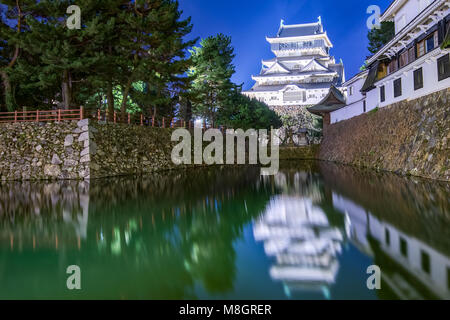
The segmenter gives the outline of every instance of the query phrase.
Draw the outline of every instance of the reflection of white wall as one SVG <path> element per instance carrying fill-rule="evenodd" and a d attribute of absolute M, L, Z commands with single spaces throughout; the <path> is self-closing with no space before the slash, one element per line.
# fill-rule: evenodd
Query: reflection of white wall
<path fill-rule="evenodd" d="M 337 209 L 343 213 L 347 214 L 351 222 L 350 227 L 350 232 L 352 240 L 357 241 L 359 245 L 363 247 L 365 252 L 370 252 L 370 248 L 369 244 L 367 240 L 367 217 L 366 210 L 353 202 L 333 192 L 332 196 L 333 206 Z"/>
<path fill-rule="evenodd" d="M 446 299 L 450 299 L 450 290 L 447 286 L 447 271 L 450 267 L 450 258 L 439 252 L 420 240 L 403 233 L 388 223 L 382 223 L 382 227 L 377 230 L 371 230 L 373 236 L 379 240 L 383 251 L 400 264 L 419 280 L 432 292 L 441 298 Z M 422 269 L 422 252 L 429 254 L 430 264 L 430 272 L 429 274 Z M 400 245 L 400 238 L 405 239 L 408 253 L 406 257 L 402 255 Z M 390 244 L 387 244 L 385 231 L 388 230 L 390 235 Z"/>
<path fill-rule="evenodd" d="M 364 248 L 366 252 L 370 252 L 368 240 L 367 242 L 368 233 L 380 242 L 381 250 L 402 266 L 432 292 L 442 299 L 450 299 L 450 288 L 447 287 L 448 282 L 447 273 L 450 268 L 450 258 L 436 250 L 420 240 L 406 234 L 400 231 L 392 225 L 378 219 L 371 214 L 367 214 L 365 209 L 359 206 L 352 201 L 337 194 L 333 194 L 333 204 L 335 208 L 348 215 L 351 221 L 351 238 L 355 243 Z M 406 298 L 411 297 L 416 297 L 418 293 L 414 292 L 407 292 L 413 290 L 411 286 L 407 283 L 405 279 L 401 279 L 399 275 L 395 275 L 393 279 L 389 280 L 391 285 L 397 286 L 394 290 Z M 430 274 L 426 273 L 422 268 L 422 257 L 421 252 L 428 254 L 430 258 Z M 408 254 L 406 258 L 401 252 L 400 239 L 406 240 Z M 388 230 L 389 236 L 389 244 L 387 243 L 386 230 Z"/>
<path fill-rule="evenodd" d="M 76 233 L 81 239 L 86 239 L 87 235 L 88 220 L 89 212 L 89 195 L 85 194 L 80 194 L 79 198 L 79 202 L 81 210 L 82 210 L 81 214 L 77 213 L 76 219 L 72 220 L 72 213 L 64 208 L 63 211 L 63 218 L 64 222 L 68 223 L 73 225 Z"/>

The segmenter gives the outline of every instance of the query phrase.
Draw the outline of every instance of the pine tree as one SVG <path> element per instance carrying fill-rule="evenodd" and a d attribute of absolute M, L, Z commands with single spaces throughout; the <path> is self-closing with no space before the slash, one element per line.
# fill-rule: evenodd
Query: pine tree
<path fill-rule="evenodd" d="M 185 58 L 187 48 L 194 44 L 196 40 L 184 42 L 183 37 L 190 33 L 192 26 L 189 19 L 180 20 L 181 14 L 177 1 L 167 0 L 158 1 L 144 0 L 138 0 L 134 3 L 130 2 L 127 8 L 118 16 L 121 24 L 121 36 L 117 44 L 119 48 L 119 61 L 117 61 L 123 79 L 122 84 L 123 99 L 121 107 L 122 116 L 126 111 L 126 105 L 134 82 L 139 81 L 150 83 L 156 88 L 157 99 L 164 99 L 169 106 L 174 97 L 171 93 L 176 91 L 179 86 L 185 81 L 179 76 L 186 72 L 189 66 L 189 60 Z"/>
<path fill-rule="evenodd" d="M 373 28 L 375 29 L 370 30 L 368 34 L 369 44 L 368 50 L 373 54 L 377 52 L 395 36 L 395 30 L 394 23 L 389 21 L 384 21 L 380 23 L 382 24 L 380 29 Z"/>
<path fill-rule="evenodd" d="M 197 98 L 193 102 L 194 110 L 195 114 L 204 118 L 214 125 L 217 119 L 217 113 L 227 102 L 232 90 L 235 86 L 230 79 L 235 72 L 235 68 L 232 63 L 235 56 L 233 48 L 231 44 L 231 38 L 222 34 L 205 38 L 200 43 L 201 47 L 195 47 L 191 52 L 192 56 L 193 66 L 190 71 L 190 75 L 193 79 L 192 89 L 193 95 Z"/>
<path fill-rule="evenodd" d="M 36 1 L 32 0 L 4 0 L 2 4 L 0 4 L 2 12 L 0 16 L 0 75 L 2 82 L 4 97 L 4 103 L 7 110 L 12 111 L 16 108 L 13 85 L 10 78 L 14 68 L 16 65 L 21 52 L 20 41 L 23 32 L 28 29 L 24 20 L 24 18 L 29 11 L 34 7 Z"/>

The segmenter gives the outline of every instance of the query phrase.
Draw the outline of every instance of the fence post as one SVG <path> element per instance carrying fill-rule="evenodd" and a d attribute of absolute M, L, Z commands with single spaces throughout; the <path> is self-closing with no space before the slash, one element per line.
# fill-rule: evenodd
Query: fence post
<path fill-rule="evenodd" d="M 163 117 L 162 120 L 162 128 L 165 128 L 165 117 Z"/>
<path fill-rule="evenodd" d="M 99 123 L 101 120 L 101 112 L 99 108 L 97 111 L 97 116 Z"/>
<path fill-rule="evenodd" d="M 155 118 L 156 117 L 152 116 L 152 127 L 156 126 L 155 125 Z"/>
<path fill-rule="evenodd" d="M 57 121 L 60 122 L 61 122 L 61 109 L 58 109 L 58 117 Z"/>
<path fill-rule="evenodd" d="M 17 110 L 15 111 L 14 122 L 17 122 L 17 117 L 18 113 Z"/>
<path fill-rule="evenodd" d="M 117 115 L 115 110 L 114 113 L 114 120 L 113 118 L 114 122 L 115 124 L 117 120 Z"/>
<path fill-rule="evenodd" d="M 80 120 L 83 120 L 84 114 L 83 109 L 84 111 L 83 107 L 80 107 Z"/>
<path fill-rule="evenodd" d="M 143 126 L 143 114 L 141 114 L 140 119 L 141 126 Z"/>
<path fill-rule="evenodd" d="M 131 116 L 129 112 L 128 115 L 128 124 L 131 124 Z"/>
<path fill-rule="evenodd" d="M 39 110 L 37 110 L 36 113 L 36 121 L 39 122 Z"/>

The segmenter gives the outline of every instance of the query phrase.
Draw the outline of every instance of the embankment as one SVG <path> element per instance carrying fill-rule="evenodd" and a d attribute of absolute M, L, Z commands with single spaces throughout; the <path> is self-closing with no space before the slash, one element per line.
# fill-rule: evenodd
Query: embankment
<path fill-rule="evenodd" d="M 332 125 L 327 128 L 319 153 L 319 158 L 323 160 L 363 167 L 446 181 L 450 181 L 450 88 L 415 100 L 400 102 Z"/>

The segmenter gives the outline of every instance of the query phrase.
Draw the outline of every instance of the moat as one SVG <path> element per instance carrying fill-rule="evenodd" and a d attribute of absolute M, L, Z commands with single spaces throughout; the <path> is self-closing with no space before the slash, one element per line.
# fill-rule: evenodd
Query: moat
<path fill-rule="evenodd" d="M 61 181 L 57 182 L 8 182 L 0 185 L 0 299 L 450 299 L 450 184 L 446 183 L 354 169 L 323 162 L 285 162 L 276 176 L 262 177 L 258 168 L 214 168 L 161 173 L 139 178 L 121 178 L 94 180 L 90 182 Z M 66 268 L 75 264 L 81 268 L 81 290 L 68 291 Z M 372 265 L 380 266 L 382 274 L 381 290 L 368 290 L 367 285 L 367 268 Z"/>

